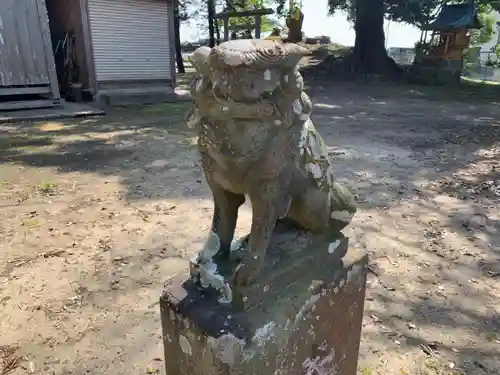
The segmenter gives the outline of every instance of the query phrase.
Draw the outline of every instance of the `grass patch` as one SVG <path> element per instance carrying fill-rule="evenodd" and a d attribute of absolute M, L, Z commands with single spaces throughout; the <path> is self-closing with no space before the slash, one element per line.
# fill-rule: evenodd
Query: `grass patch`
<path fill-rule="evenodd" d="M 164 115 L 171 116 L 184 115 L 191 106 L 189 103 L 164 103 L 162 104 L 150 105 L 145 107 L 143 112 L 156 115 Z"/>
<path fill-rule="evenodd" d="M 494 85 L 484 82 L 478 82 L 462 79 L 460 85 L 456 86 L 440 86 L 412 85 L 406 90 L 409 95 L 414 97 L 438 101 L 460 101 L 478 103 L 500 103 L 500 85 Z"/>
<path fill-rule="evenodd" d="M 486 339 L 488 342 L 492 342 L 497 340 L 498 336 L 496 332 L 492 331 L 491 331 L 486 334 Z"/>
<path fill-rule="evenodd" d="M 454 369 L 450 369 L 449 367 L 442 364 L 433 358 L 426 360 L 422 369 L 418 371 L 416 375 L 463 375 L 462 372 Z"/>
<path fill-rule="evenodd" d="M 28 229 L 31 230 L 38 229 L 41 225 L 40 221 L 38 219 L 34 218 L 29 218 L 31 219 L 24 220 L 22 225 Z"/>
<path fill-rule="evenodd" d="M 467 77 L 462 77 L 462 80 L 465 82 L 469 82 L 477 84 L 478 83 L 488 85 L 496 86 L 500 85 L 500 82 L 496 81 L 490 81 L 484 80 L 474 79 Z"/>
<path fill-rule="evenodd" d="M 53 195 L 56 193 L 57 185 L 56 183 L 50 182 L 43 182 L 37 186 L 37 190 L 40 194 L 45 195 Z"/>
<path fill-rule="evenodd" d="M 24 151 L 36 151 L 42 147 L 46 146 L 51 145 L 53 140 L 56 136 L 53 134 L 49 134 L 45 135 L 33 135 L 11 136 L 0 136 L 0 150 L 17 149 Z"/>

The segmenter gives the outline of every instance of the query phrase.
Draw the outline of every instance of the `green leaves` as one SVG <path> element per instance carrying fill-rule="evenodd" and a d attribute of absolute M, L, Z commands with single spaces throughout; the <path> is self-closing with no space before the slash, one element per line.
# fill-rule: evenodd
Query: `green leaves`
<path fill-rule="evenodd" d="M 488 42 L 492 39 L 494 30 L 496 26 L 496 20 L 495 16 L 491 12 L 494 10 L 490 4 L 483 4 L 478 7 L 478 17 L 480 21 L 483 26 L 480 30 L 471 30 L 471 40 L 470 45 L 473 46 L 484 44 Z"/>
<path fill-rule="evenodd" d="M 441 6 L 447 3 L 463 3 L 464 0 L 451 1 L 439 0 L 385 0 L 385 14 L 386 18 L 394 21 L 408 23 L 420 27 L 430 22 L 434 17 Z M 342 11 L 346 12 L 350 20 L 354 21 L 356 13 L 357 0 L 328 0 L 328 10 L 331 15 L 338 11 Z M 500 0 L 477 0 L 478 11 L 483 14 L 485 9 L 494 10 L 500 10 Z"/>

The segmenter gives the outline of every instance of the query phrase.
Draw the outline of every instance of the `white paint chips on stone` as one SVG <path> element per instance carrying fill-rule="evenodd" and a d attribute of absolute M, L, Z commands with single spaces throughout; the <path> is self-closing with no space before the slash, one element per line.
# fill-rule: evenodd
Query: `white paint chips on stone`
<path fill-rule="evenodd" d="M 345 287 L 344 286 L 346 283 L 346 281 L 343 277 L 339 282 L 339 288 Z"/>
<path fill-rule="evenodd" d="M 219 251 L 220 247 L 220 239 L 215 232 L 211 231 L 203 246 L 202 250 L 199 253 L 198 258 L 198 262 L 203 263 L 211 261 L 214 255 Z"/>
<path fill-rule="evenodd" d="M 296 99 L 292 104 L 293 112 L 299 115 L 302 114 L 302 103 L 301 105 L 300 100 Z"/>
<path fill-rule="evenodd" d="M 264 80 L 269 81 L 271 80 L 271 71 L 268 69 L 267 68 L 264 72 Z"/>
<path fill-rule="evenodd" d="M 333 254 L 337 248 L 340 243 L 340 242 L 338 239 L 337 241 L 331 242 L 328 247 L 328 252 L 329 254 Z"/>
<path fill-rule="evenodd" d="M 253 341 L 257 343 L 258 346 L 262 345 L 268 341 L 275 337 L 275 329 L 277 326 L 275 322 L 271 321 L 262 327 L 256 330 L 256 331 L 253 337 Z"/>
<path fill-rule="evenodd" d="M 188 355 L 192 355 L 192 349 L 190 344 L 188 340 L 185 336 L 181 335 L 179 337 L 179 344 L 181 349 L 184 354 Z"/>
<path fill-rule="evenodd" d="M 232 334 L 224 334 L 216 339 L 212 338 L 213 337 L 208 338 L 208 344 L 213 348 L 216 355 L 220 360 L 220 361 L 229 365 L 233 366 L 238 356 L 242 351 L 245 345 L 245 341 L 236 337 Z"/>
<path fill-rule="evenodd" d="M 317 133 L 315 129 L 309 127 L 307 132 L 308 150 L 310 152 L 310 156 L 316 159 L 328 159 L 328 153 L 326 148 L 324 144 L 320 138 L 316 138 Z M 310 120 L 305 122 L 313 124 Z"/>
<path fill-rule="evenodd" d="M 232 241 L 230 246 L 230 250 L 231 252 L 240 250 L 242 247 L 244 243 L 246 238 L 244 236 L 243 238 L 237 239 Z"/>
<path fill-rule="evenodd" d="M 196 86 L 196 91 L 199 92 L 200 92 L 203 86 L 203 78 L 202 78 L 198 80 Z"/>
<path fill-rule="evenodd" d="M 187 115 L 187 126 L 192 129 L 195 128 L 196 124 L 199 123 L 200 119 L 199 113 L 197 109 L 195 108 L 193 108 Z"/>
<path fill-rule="evenodd" d="M 334 352 L 332 351 L 329 355 L 323 358 L 319 357 L 312 358 L 308 358 L 303 362 L 302 366 L 304 370 L 304 375 L 336 375 L 337 371 L 336 367 L 333 362 L 334 360 Z"/>
<path fill-rule="evenodd" d="M 307 163 L 305 167 L 308 172 L 312 174 L 312 175 L 315 179 L 320 180 L 323 176 L 322 170 L 320 166 L 314 163 Z"/>
<path fill-rule="evenodd" d="M 334 175 L 333 168 L 330 164 L 327 169 L 327 174 L 326 172 L 328 186 L 331 188 L 333 188 L 335 181 Z"/>
<path fill-rule="evenodd" d="M 321 345 L 320 345 L 318 349 L 321 351 L 326 351 L 328 348 L 328 344 L 326 340 L 324 340 Z"/>
<path fill-rule="evenodd" d="M 232 303 L 232 291 L 228 283 L 226 283 L 223 277 L 217 273 L 217 265 L 213 261 L 209 261 L 198 265 L 198 269 L 200 278 L 200 281 L 203 287 L 208 287 L 210 286 L 219 291 L 221 295 L 219 302 L 222 303 Z"/>
<path fill-rule="evenodd" d="M 300 309 L 295 318 L 295 325 L 313 308 L 316 303 L 320 298 L 320 294 L 315 294 L 309 298 Z"/>
<path fill-rule="evenodd" d="M 289 79 L 288 75 L 284 75 L 283 80 L 284 78 L 285 83 L 288 83 Z"/>
<path fill-rule="evenodd" d="M 214 255 L 220 250 L 220 240 L 217 234 L 211 231 L 203 247 L 194 263 L 198 263 L 198 268 L 201 284 L 205 287 L 211 286 L 221 293 L 221 297 L 220 302 L 225 303 L 230 303 L 232 300 L 232 292 L 229 286 L 225 281 L 223 277 L 217 273 L 217 266 L 212 260 Z"/>
<path fill-rule="evenodd" d="M 314 126 L 311 120 L 310 120 L 308 121 L 304 124 L 305 131 L 306 130 L 308 132 L 312 131 L 314 128 Z"/>

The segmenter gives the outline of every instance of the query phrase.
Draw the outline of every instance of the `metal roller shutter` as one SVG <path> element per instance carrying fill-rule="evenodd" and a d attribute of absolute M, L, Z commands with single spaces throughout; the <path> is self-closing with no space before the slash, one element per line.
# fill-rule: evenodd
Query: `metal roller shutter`
<path fill-rule="evenodd" d="M 172 79 L 170 65 L 170 45 L 167 0 L 89 0 L 88 5 L 97 82 L 135 80 Z"/>

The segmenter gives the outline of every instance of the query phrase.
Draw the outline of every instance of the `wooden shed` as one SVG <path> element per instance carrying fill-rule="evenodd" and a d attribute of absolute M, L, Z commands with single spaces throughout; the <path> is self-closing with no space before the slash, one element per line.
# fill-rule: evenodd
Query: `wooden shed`
<path fill-rule="evenodd" d="M 149 103 L 175 99 L 175 57 L 173 0 L 0 0 L 0 110 L 55 106 L 65 101 L 96 100 L 108 104 Z"/>
<path fill-rule="evenodd" d="M 0 0 L 0 110 L 48 107 L 60 105 L 60 97 L 50 35 L 49 24 L 45 0 Z"/>
<path fill-rule="evenodd" d="M 55 46 L 69 37 L 73 42 L 71 58 L 73 66 L 77 68 L 75 74 L 68 74 L 66 67 L 62 66 L 60 53 L 55 53 L 56 65 L 59 76 L 59 84 L 62 95 L 66 95 L 67 87 L 75 83 L 81 84 L 86 97 L 112 104 L 144 103 L 170 100 L 174 93 L 175 81 L 175 57 L 173 0 L 46 0 L 53 43 Z"/>

